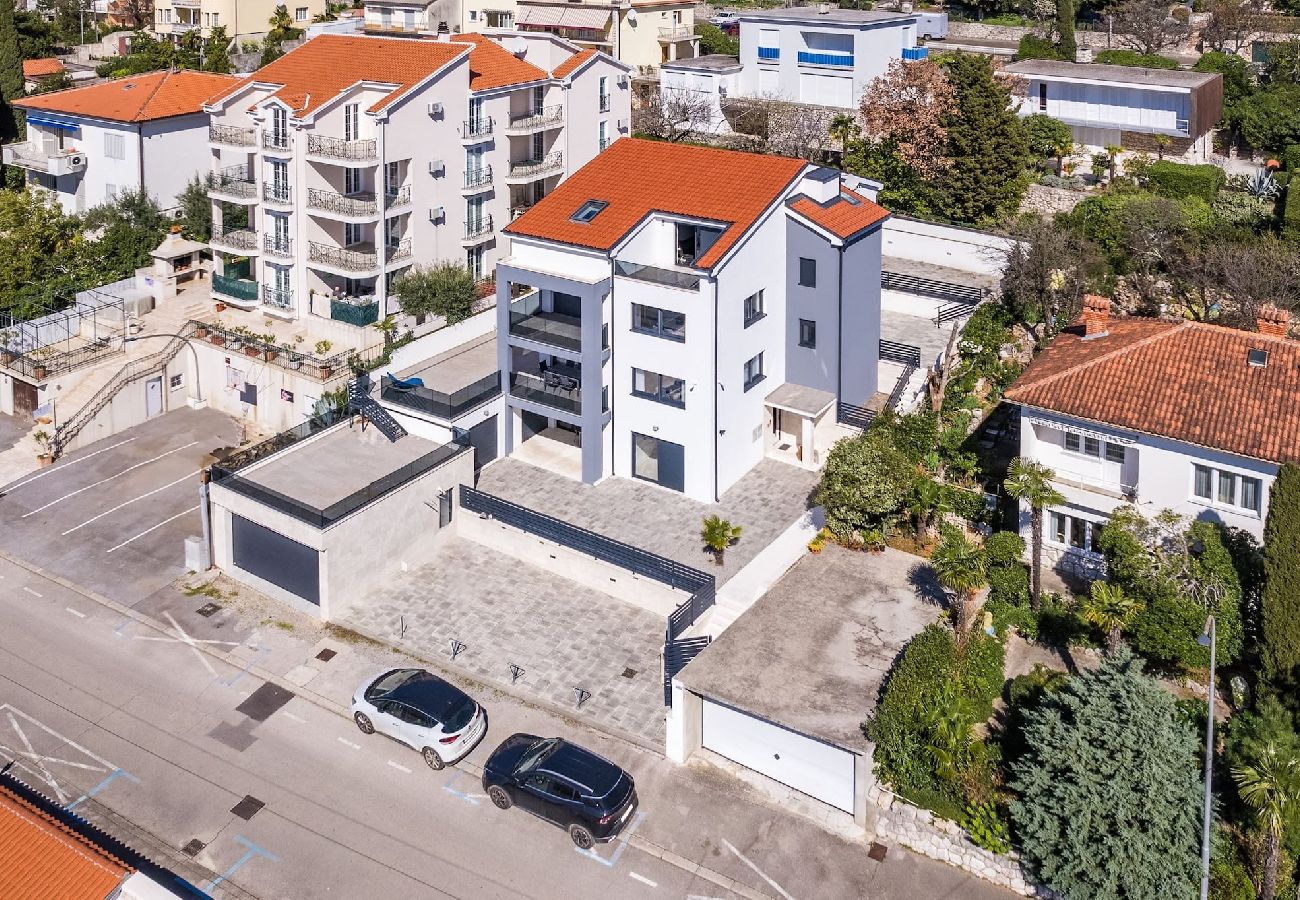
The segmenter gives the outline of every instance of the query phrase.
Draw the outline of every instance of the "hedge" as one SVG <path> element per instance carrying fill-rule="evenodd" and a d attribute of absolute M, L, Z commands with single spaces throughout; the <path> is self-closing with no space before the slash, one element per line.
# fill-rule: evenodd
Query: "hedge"
<path fill-rule="evenodd" d="M 1045 38 L 1032 34 L 1026 34 L 1020 39 L 1015 57 L 1016 60 L 1061 60 L 1065 58 L 1053 42 Z"/>
<path fill-rule="evenodd" d="M 1166 161 L 1158 161 L 1150 166 L 1146 176 L 1150 185 L 1158 194 L 1175 199 L 1194 196 L 1202 198 L 1207 202 L 1212 201 L 1224 183 L 1225 175 L 1219 167 L 1212 165 L 1189 165 Z"/>
<path fill-rule="evenodd" d="M 1174 70 L 1179 68 L 1179 64 L 1174 60 L 1155 54 L 1141 54 L 1134 50 L 1114 49 L 1100 52 L 1095 55 L 1095 63 L 1102 64 Z"/>
<path fill-rule="evenodd" d="M 1282 219 L 1282 234 L 1285 239 L 1300 241 L 1300 184 L 1288 186 Z"/>
<path fill-rule="evenodd" d="M 1289 144 L 1284 149 L 1281 155 L 1281 162 L 1284 169 L 1289 172 L 1300 170 L 1300 144 Z"/>

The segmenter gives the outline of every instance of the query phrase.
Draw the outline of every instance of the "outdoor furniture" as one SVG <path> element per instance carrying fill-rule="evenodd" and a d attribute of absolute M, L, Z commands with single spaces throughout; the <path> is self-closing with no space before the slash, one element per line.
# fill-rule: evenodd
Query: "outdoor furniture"
<path fill-rule="evenodd" d="M 417 377 L 413 377 L 409 379 L 399 379 L 391 374 L 385 376 L 389 381 L 389 383 L 392 388 L 399 391 L 410 391 L 419 388 L 423 388 L 424 384 L 421 378 Z"/>

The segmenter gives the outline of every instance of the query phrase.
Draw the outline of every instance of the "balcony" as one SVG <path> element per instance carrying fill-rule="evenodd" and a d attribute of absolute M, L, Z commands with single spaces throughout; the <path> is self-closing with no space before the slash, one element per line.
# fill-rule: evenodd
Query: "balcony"
<path fill-rule="evenodd" d="M 838 68 L 852 68 L 854 64 L 854 54 L 798 51 L 798 64 Z"/>
<path fill-rule="evenodd" d="M 694 38 L 694 33 L 690 27 L 683 25 L 678 25 L 668 28 L 658 28 L 658 40 L 662 43 L 672 43 L 680 41 L 690 40 Z"/>
<path fill-rule="evenodd" d="M 24 143 L 3 146 L 3 164 L 55 176 L 71 174 L 84 171 L 86 167 L 87 157 L 84 152 L 74 149 L 47 149 L 37 143 Z"/>
<path fill-rule="evenodd" d="M 492 166 L 488 165 L 479 169 L 469 170 L 464 173 L 464 182 L 462 193 L 473 193 L 487 190 L 491 187 L 493 180 Z"/>
<path fill-rule="evenodd" d="M 184 21 L 171 22 L 171 32 L 181 34 L 200 29 L 201 27 L 200 23 L 196 21 L 188 22 Z"/>
<path fill-rule="evenodd" d="M 581 318 L 543 311 L 540 306 L 540 295 L 535 292 L 510 304 L 510 320 L 509 333 L 514 336 L 576 352 L 581 350 Z"/>
<path fill-rule="evenodd" d="M 379 209 L 375 193 L 359 192 L 351 194 L 343 194 L 312 188 L 308 189 L 307 205 L 308 209 L 329 213 L 342 218 L 351 219 L 375 219 L 378 215 Z"/>
<path fill-rule="evenodd" d="M 556 151 L 541 158 L 535 159 L 529 159 L 511 163 L 507 179 L 508 183 L 523 184 L 558 173 L 563 172 L 563 155 L 561 151 Z"/>
<path fill-rule="evenodd" d="M 1132 502 L 1136 500 L 1137 486 L 1133 478 L 1115 477 L 1114 472 L 1104 473 L 1102 463 L 1091 466 L 1083 464 L 1074 469 L 1053 467 L 1052 480 L 1059 484 L 1099 494 L 1115 499 L 1120 499 Z"/>
<path fill-rule="evenodd" d="M 560 127 L 563 123 L 563 108 L 560 104 L 521 114 L 512 114 L 506 129 L 507 134 L 526 134 L 550 128 Z"/>
<path fill-rule="evenodd" d="M 375 295 L 362 295 L 358 296 L 338 294 L 330 297 L 330 318 L 339 321 L 359 327 L 364 327 L 378 321 L 379 302 Z"/>
<path fill-rule="evenodd" d="M 518 372 L 512 372 L 509 377 L 510 383 L 510 395 L 518 399 L 529 401 L 573 414 L 580 414 L 582 409 L 582 393 L 578 377 L 565 374 L 551 373 L 541 376 Z"/>
<path fill-rule="evenodd" d="M 273 234 L 265 234 L 263 238 L 263 251 L 265 255 L 285 259 L 291 259 L 293 255 L 292 242 L 290 238 Z"/>
<path fill-rule="evenodd" d="M 223 227 L 214 225 L 209 243 L 213 249 L 222 250 L 243 255 L 256 254 L 258 245 L 257 233 L 246 226 L 230 227 Z"/>
<path fill-rule="evenodd" d="M 256 183 L 247 165 L 240 165 L 225 168 L 213 174 L 208 188 L 209 196 L 215 199 L 225 199 L 235 201 L 256 201 Z"/>
<path fill-rule="evenodd" d="M 386 263 L 392 263 L 402 261 L 411 258 L 413 254 L 412 238 L 406 238 L 398 241 L 392 241 L 386 244 Z"/>
<path fill-rule="evenodd" d="M 697 291 L 701 280 L 699 276 L 688 272 L 633 263 L 619 260 L 615 264 L 615 274 L 620 276 L 682 290 Z"/>
<path fill-rule="evenodd" d="M 381 393 L 381 399 L 399 406 L 443 420 L 452 420 L 501 394 L 499 373 L 495 372 L 450 394 L 423 387 L 403 387 L 385 377 Z"/>
<path fill-rule="evenodd" d="M 213 273 L 211 287 L 212 294 L 219 300 L 227 300 L 234 303 L 244 305 L 257 303 L 259 286 L 257 282 L 247 279 L 234 278 L 220 274 Z"/>
<path fill-rule="evenodd" d="M 309 241 L 309 262 L 318 264 L 349 273 L 375 273 L 379 266 L 378 256 L 372 245 L 355 245 L 356 248 L 370 247 L 370 249 L 340 248 Z"/>
<path fill-rule="evenodd" d="M 469 141 L 476 141 L 483 140 L 491 136 L 494 130 L 494 120 L 491 116 L 482 118 L 467 120 L 462 123 L 461 134 L 462 140 Z"/>
<path fill-rule="evenodd" d="M 386 209 L 392 209 L 403 206 L 409 205 L 411 201 L 411 188 L 409 184 L 400 188 L 395 191 L 385 190 L 384 203 Z"/>
<path fill-rule="evenodd" d="M 283 310 L 293 310 L 292 290 L 285 288 L 277 288 L 271 285 L 262 285 L 261 289 L 262 301 L 265 306 L 271 307 Z"/>
<path fill-rule="evenodd" d="M 239 147 L 253 147 L 256 142 L 256 130 L 251 127 L 240 127 L 225 125 L 209 125 L 209 143 L 217 145 Z"/>
<path fill-rule="evenodd" d="M 261 145 L 263 149 L 274 151 L 288 151 L 291 145 L 291 136 L 289 132 L 267 131 L 263 131 L 261 137 Z"/>
<path fill-rule="evenodd" d="M 510 219 L 513 221 L 523 215 L 531 209 L 533 205 L 533 203 L 510 207 Z"/>
<path fill-rule="evenodd" d="M 778 61 L 780 57 L 780 50 L 776 47 L 763 47 L 761 46 L 757 48 L 757 59 L 760 61 Z"/>
<path fill-rule="evenodd" d="M 901 52 L 902 59 L 906 61 L 917 61 L 927 59 L 929 52 L 927 48 L 921 47 L 915 47 L 911 48 L 903 48 Z"/>
<path fill-rule="evenodd" d="M 281 206 L 287 206 L 292 205 L 292 193 L 289 185 L 281 183 L 263 183 L 263 198 L 266 203 Z"/>
<path fill-rule="evenodd" d="M 608 94 L 599 95 L 599 111 L 602 113 L 608 113 L 611 108 L 611 96 Z"/>
<path fill-rule="evenodd" d="M 491 214 L 477 219 L 466 221 L 464 229 L 462 244 L 468 246 L 487 241 L 493 236 L 493 222 Z"/>
<path fill-rule="evenodd" d="M 373 161 L 377 159 L 377 145 L 375 139 L 357 140 L 347 140 L 315 134 L 308 134 L 307 154 L 330 161 L 337 160 L 355 162 Z"/>

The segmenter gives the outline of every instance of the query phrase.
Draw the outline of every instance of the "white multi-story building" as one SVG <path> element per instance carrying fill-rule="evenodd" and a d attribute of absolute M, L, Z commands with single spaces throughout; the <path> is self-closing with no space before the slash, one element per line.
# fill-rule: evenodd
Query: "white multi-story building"
<path fill-rule="evenodd" d="M 3 163 L 26 170 L 28 183 L 53 192 L 65 212 L 77 213 L 115 198 L 120 192 L 145 189 L 164 209 L 175 205 L 179 195 L 196 174 L 207 170 L 206 157 L 208 114 L 202 109 L 205 99 L 237 82 L 235 77 L 201 72 L 155 72 L 14 101 L 14 106 L 24 111 L 27 124 L 27 141 L 3 147 Z"/>
<path fill-rule="evenodd" d="M 214 217 L 212 245 L 219 258 L 212 291 L 226 303 L 291 318 L 312 312 L 361 325 L 397 310 L 388 300 L 393 277 L 412 265 L 449 260 L 464 262 L 477 278 L 487 278 L 501 252 L 498 230 L 627 129 L 631 107 L 625 67 L 594 51 L 581 51 L 549 36 L 503 37 L 509 48 L 478 34 L 435 40 L 323 34 L 268 65 L 210 103 Z"/>
<path fill-rule="evenodd" d="M 589 484 L 611 475 L 641 478 L 711 503 L 768 454 L 814 468 L 830 445 L 842 404 L 860 408 L 877 392 L 880 315 L 881 226 L 889 213 L 842 183 L 840 172 L 785 158 L 629 139 L 617 142 L 508 228 L 513 255 L 497 264 L 498 356 L 503 386 L 507 386 L 504 452 L 552 465 Z"/>
<path fill-rule="evenodd" d="M 1047 511 L 1044 540 L 1049 557 L 1082 572 L 1098 568 L 1098 532 L 1116 506 L 1133 503 L 1148 518 L 1168 508 L 1188 518 L 1215 521 L 1261 538 L 1272 483 L 1281 463 L 1300 460 L 1300 421 L 1295 400 L 1300 394 L 1300 341 L 1287 339 L 1288 316 L 1267 306 L 1254 333 L 1187 321 L 1109 317 L 1109 300 L 1089 296 L 1080 323 L 1056 337 L 1005 394 L 1007 400 L 1021 407 L 1020 455 L 1049 467 L 1066 502 Z"/>
<path fill-rule="evenodd" d="M 316 16 L 326 12 L 326 0 L 249 0 L 155 0 L 153 7 L 153 31 L 159 37 L 176 41 L 191 31 L 196 31 L 205 38 L 209 37 L 214 27 L 222 27 L 231 40 L 259 39 L 270 31 L 270 20 L 279 5 L 284 5 L 295 27 L 304 29 Z"/>

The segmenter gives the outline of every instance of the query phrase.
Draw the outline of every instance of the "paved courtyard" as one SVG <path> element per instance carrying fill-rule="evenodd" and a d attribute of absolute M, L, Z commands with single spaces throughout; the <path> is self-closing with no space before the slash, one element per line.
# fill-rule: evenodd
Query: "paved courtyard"
<path fill-rule="evenodd" d="M 938 356 L 945 351 L 951 332 L 952 322 L 944 323 L 943 327 L 937 329 L 932 319 L 884 308 L 881 312 L 881 339 L 918 347 L 920 349 L 922 364 L 927 366 L 933 363 Z M 887 389 L 882 385 L 882 391 Z"/>
<path fill-rule="evenodd" d="M 510 684 L 510 664 L 524 669 L 514 687 L 571 712 L 574 718 L 595 720 L 597 726 L 625 733 L 658 750 L 665 739 L 661 660 L 664 620 L 653 613 L 582 586 L 473 541 L 456 538 L 442 545 L 431 560 L 369 595 L 340 623 L 428 658 L 444 661 L 490 682 Z M 575 709 L 575 687 L 590 692 L 580 709 Z M 466 645 L 451 664 L 450 643 L 454 639 Z"/>
<path fill-rule="evenodd" d="M 480 490 L 609 537 L 714 574 L 720 587 L 806 512 L 820 475 L 770 458 L 763 460 L 724 495 L 719 504 L 704 504 L 657 486 L 621 477 L 609 478 L 597 485 L 585 485 L 508 457 L 484 467 L 477 486 Z M 744 529 L 740 541 L 725 553 L 725 566 L 717 567 L 699 537 L 703 517 L 716 513 Z"/>

